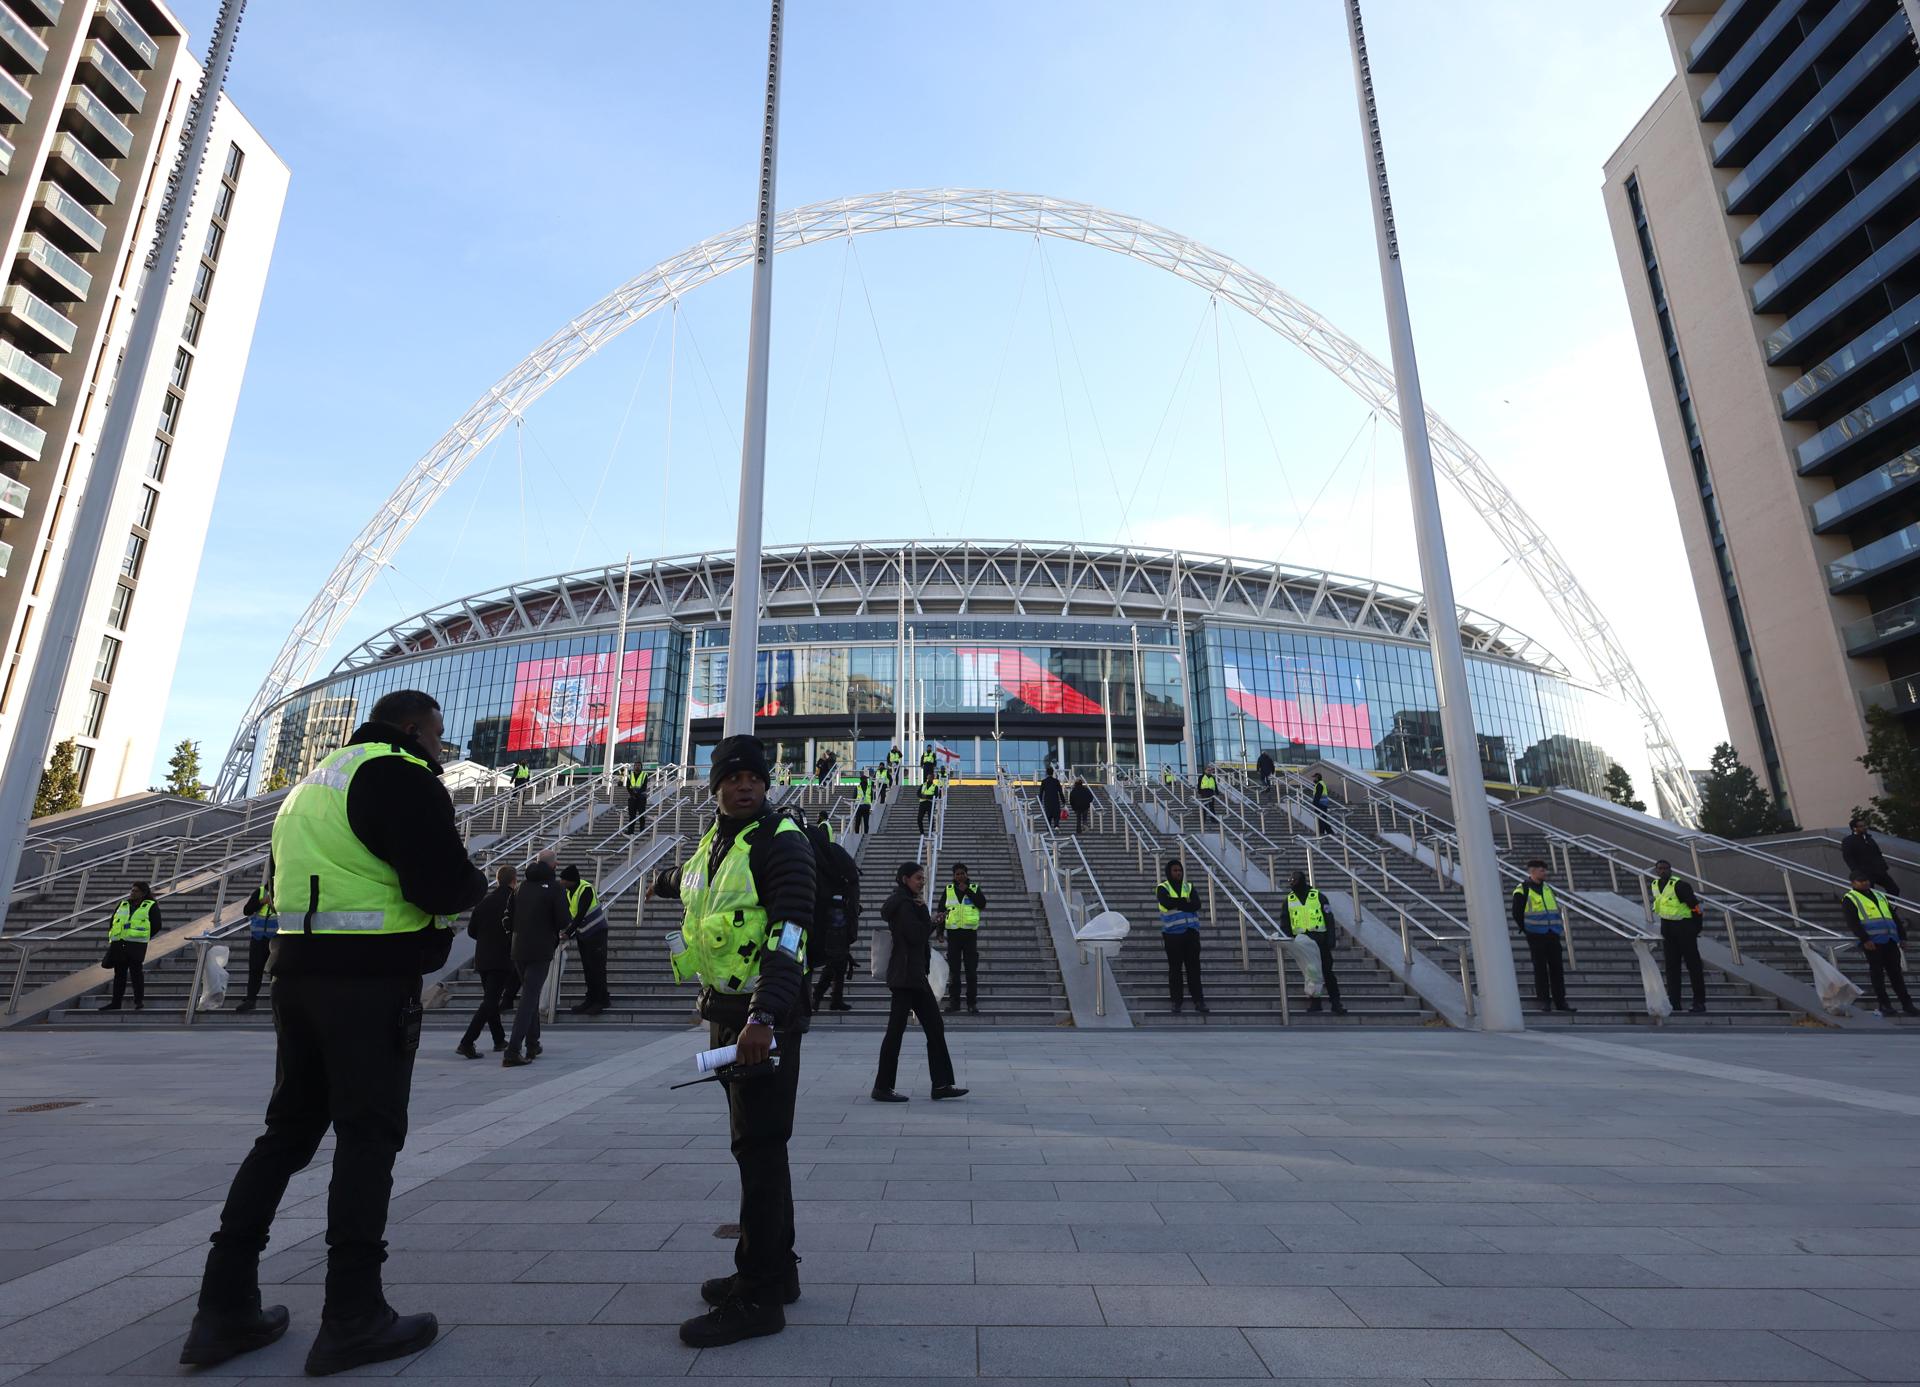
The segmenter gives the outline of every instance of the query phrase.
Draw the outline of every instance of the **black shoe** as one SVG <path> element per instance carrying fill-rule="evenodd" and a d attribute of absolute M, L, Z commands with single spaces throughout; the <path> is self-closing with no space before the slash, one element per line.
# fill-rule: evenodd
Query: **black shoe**
<path fill-rule="evenodd" d="M 904 1103 L 910 1101 L 907 1096 L 891 1089 L 883 1090 L 877 1087 L 871 1091 L 870 1097 L 873 1101 L 885 1103 Z"/>
<path fill-rule="evenodd" d="M 1554 1009 L 1561 1012 L 1569 1014 L 1576 1014 L 1578 1009 L 1564 1002 L 1560 1002 L 1555 1005 Z"/>
<path fill-rule="evenodd" d="M 252 999 L 246 999 L 239 1003 L 235 1008 L 235 1014 L 244 1014 L 252 1012 L 256 1009 L 256 1002 Z"/>
<path fill-rule="evenodd" d="M 505 1041 L 495 1041 L 491 1047 L 493 1053 L 501 1053 L 507 1048 Z"/>
<path fill-rule="evenodd" d="M 1183 1014 L 1183 1003 L 1176 1001 L 1171 1004 L 1171 1014 L 1177 1016 Z"/>
<path fill-rule="evenodd" d="M 1348 1009 L 1341 1003 L 1336 1002 L 1331 1005 L 1331 1014 L 1335 1016 L 1344 1016 L 1348 1015 Z"/>
<path fill-rule="evenodd" d="M 977 1004 L 970 1003 L 967 1008 L 968 1015 L 979 1015 L 979 1008 Z"/>
<path fill-rule="evenodd" d="M 532 1063 L 530 1059 L 524 1056 L 517 1050 L 509 1048 L 505 1053 L 502 1060 L 502 1067 L 522 1067 Z"/>
<path fill-rule="evenodd" d="M 829 1009 L 838 1012 L 849 1012 L 855 1009 L 851 1005 L 841 1001 L 836 1001 L 830 1004 Z"/>
<path fill-rule="evenodd" d="M 708 1348 L 728 1345 L 752 1338 L 778 1333 L 785 1328 L 785 1310 L 770 1297 L 761 1301 L 750 1301 L 736 1296 L 705 1314 L 683 1322 L 678 1332 L 683 1343 L 696 1348 Z"/>
<path fill-rule="evenodd" d="M 585 1007 L 583 1014 L 589 1017 L 596 1017 L 601 1014 L 606 1010 L 606 1004 L 596 1003 L 586 1008 Z"/>
<path fill-rule="evenodd" d="M 934 1087 L 931 1096 L 934 1101 L 962 1098 L 971 1090 L 949 1084 Z"/>
<path fill-rule="evenodd" d="M 568 1008 L 569 1014 L 583 1014 L 590 1010 L 591 1004 L 587 1002 L 583 1001 Z"/>
<path fill-rule="evenodd" d="M 1322 1001 L 1319 997 L 1309 998 L 1309 1004 L 1307 1010 L 1310 1014 L 1322 1011 Z"/>
<path fill-rule="evenodd" d="M 137 1013 L 144 1011 L 144 1002 L 136 1001 L 133 1006 L 132 1010 Z"/>
<path fill-rule="evenodd" d="M 324 1375 L 417 1353 L 432 1345 L 438 1334 L 437 1318 L 431 1313 L 401 1316 L 387 1306 L 380 1311 L 351 1320 L 323 1321 L 304 1365 L 307 1375 Z"/>
<path fill-rule="evenodd" d="M 271 1344 L 283 1335 L 289 1325 L 289 1314 L 285 1306 L 272 1306 L 235 1314 L 224 1314 L 203 1310 L 196 1312 L 179 1359 L 180 1364 L 198 1367 L 210 1367 Z"/>
<path fill-rule="evenodd" d="M 529 1060 L 536 1059 L 544 1052 L 544 1045 L 538 1040 L 531 1040 L 527 1043 L 526 1054 Z"/>
<path fill-rule="evenodd" d="M 948 999 L 941 1004 L 941 1009 L 943 1013 L 952 1014 L 958 1011 L 958 1003 Z"/>
<path fill-rule="evenodd" d="M 1205 1015 L 1210 1015 L 1210 1008 L 1203 1002 L 1196 1001 L 1195 1006 L 1195 1010 L 1198 1014 Z"/>
<path fill-rule="evenodd" d="M 721 1277 L 711 1278 L 702 1283 L 700 1290 L 701 1297 L 707 1305 L 718 1307 L 738 1297 L 739 1277 L 736 1273 Z M 798 1301 L 802 1293 L 796 1265 L 800 1259 L 796 1257 L 794 1266 L 783 1281 L 782 1298 L 783 1304 L 790 1305 Z"/>
<path fill-rule="evenodd" d="M 472 1060 L 477 1060 L 481 1058 L 480 1054 L 471 1042 L 464 1041 L 456 1046 L 455 1053 L 464 1058 Z"/>
<path fill-rule="evenodd" d="M 1708 1008 L 1704 1002 L 1695 1002 L 1689 1009 L 1690 1014 L 1705 1014 Z"/>
<path fill-rule="evenodd" d="M 113 1011 L 118 1011 L 122 1009 L 122 1003 L 115 1001 L 110 1001 L 98 1007 L 97 1010 L 102 1012 Z"/>

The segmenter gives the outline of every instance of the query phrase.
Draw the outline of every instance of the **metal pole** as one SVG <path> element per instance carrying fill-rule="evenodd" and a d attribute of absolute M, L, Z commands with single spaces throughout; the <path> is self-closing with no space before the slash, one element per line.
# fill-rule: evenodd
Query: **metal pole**
<path fill-rule="evenodd" d="M 1498 869 L 1485 792 L 1481 781 L 1471 702 L 1394 220 L 1387 172 L 1359 0 L 1345 0 L 1364 150 L 1369 168 L 1377 245 L 1429 633 L 1434 663 L 1467 910 L 1481 991 L 1481 1024 L 1487 1030 L 1516 1031 L 1525 1029 L 1507 923 L 1500 906 Z"/>
<path fill-rule="evenodd" d="M 610 782 L 613 772 L 619 735 L 619 707 L 623 692 L 623 673 L 632 564 L 630 551 L 626 558 L 625 575 L 623 579 L 620 614 L 613 663 L 611 687 L 611 704 L 609 710 L 605 770 Z"/>
<path fill-rule="evenodd" d="M 903 554 L 897 562 L 898 581 L 894 707 L 895 717 L 893 747 L 902 747 L 905 741 L 906 711 L 905 703 L 906 689 L 906 597 L 907 581 Z"/>
<path fill-rule="evenodd" d="M 246 0 L 225 0 L 217 17 L 205 67 L 182 131 L 183 146 L 157 219 L 155 245 L 132 308 L 133 320 L 100 436 L 59 568 L 59 581 L 44 611 L 41 641 L 20 706 L 10 749 L 0 779 L 0 931 L 2 935 L 38 786 L 52 744 L 55 718 L 72 664 L 90 589 L 104 549 L 113 504 L 120 488 L 139 405 L 162 327 L 162 311 L 178 260 L 192 193 L 198 184 L 215 112 Z"/>
<path fill-rule="evenodd" d="M 1147 762 L 1147 744 L 1144 723 L 1144 698 L 1140 651 L 1137 625 L 1130 626 L 1135 690 L 1137 760 L 1141 773 L 1145 774 Z"/>
<path fill-rule="evenodd" d="M 1183 773 L 1192 774 L 1196 771 L 1193 725 L 1196 714 L 1193 698 L 1184 612 L 1184 595 L 1180 556 L 1177 552 L 1173 558 L 1174 572 L 1176 627 L 1178 643 L 1178 665 L 1181 672 L 1183 710 L 1182 737 Z"/>
<path fill-rule="evenodd" d="M 724 735 L 755 733 L 758 622 L 761 597 L 761 557 L 769 359 L 782 22 L 784 0 L 772 0 L 755 244 L 755 255 L 747 370 L 747 385 L 734 565 L 734 586 L 729 639 L 729 670 Z"/>
<path fill-rule="evenodd" d="M 1111 649 L 1102 649 L 1102 697 L 1105 738 L 1105 760 L 1111 776 L 1116 756 L 1112 717 L 1111 665 Z"/>

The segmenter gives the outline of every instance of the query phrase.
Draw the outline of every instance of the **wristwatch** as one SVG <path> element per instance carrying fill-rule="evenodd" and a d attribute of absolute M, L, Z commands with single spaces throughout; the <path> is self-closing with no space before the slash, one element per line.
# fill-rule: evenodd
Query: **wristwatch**
<path fill-rule="evenodd" d="M 761 1012 L 750 1012 L 746 1024 L 763 1026 L 771 1030 L 775 1028 L 774 1019 Z"/>

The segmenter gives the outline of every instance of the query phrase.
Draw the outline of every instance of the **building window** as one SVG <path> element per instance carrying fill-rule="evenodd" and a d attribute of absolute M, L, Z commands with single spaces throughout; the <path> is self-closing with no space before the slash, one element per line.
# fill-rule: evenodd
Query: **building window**
<path fill-rule="evenodd" d="M 182 336 L 187 343 L 197 346 L 205 311 L 199 306 L 190 304 L 184 317 Z"/>
<path fill-rule="evenodd" d="M 165 438 L 155 437 L 147 470 L 148 477 L 153 480 L 164 480 L 172 446 Z"/>
<path fill-rule="evenodd" d="M 231 184 L 222 183 L 217 193 L 212 215 L 218 220 L 225 221 L 228 217 L 235 190 Z"/>
<path fill-rule="evenodd" d="M 214 274 L 214 267 L 203 260 L 197 267 L 191 296 L 205 304 L 210 298 L 210 289 Z"/>
<path fill-rule="evenodd" d="M 107 694 L 105 690 L 90 690 L 80 735 L 88 737 L 97 737 L 103 720 Z"/>
<path fill-rule="evenodd" d="M 143 487 L 139 514 L 135 523 L 140 527 L 149 531 L 153 528 L 152 523 L 160 493 L 153 488 Z"/>
<path fill-rule="evenodd" d="M 80 789 L 84 795 L 89 775 L 92 761 L 94 757 L 94 748 L 86 746 L 79 746 L 76 751 L 76 771 Z"/>
<path fill-rule="evenodd" d="M 130 534 L 127 543 L 122 562 L 122 571 L 125 576 L 135 578 L 139 576 L 143 555 L 145 540 L 137 534 Z"/>
<path fill-rule="evenodd" d="M 111 636 L 103 636 L 97 657 L 93 678 L 97 682 L 110 685 L 116 668 L 121 645 L 119 640 Z"/>
<path fill-rule="evenodd" d="M 211 222 L 209 226 L 203 252 L 203 256 L 207 259 L 217 261 L 223 237 L 223 230 L 219 222 Z"/>
<path fill-rule="evenodd" d="M 172 385 L 183 390 L 186 386 L 193 366 L 192 354 L 183 348 L 177 348 L 170 378 Z"/>
<path fill-rule="evenodd" d="M 240 175 L 244 160 L 244 154 L 240 147 L 236 144 L 230 146 L 227 156 L 223 176 L 230 181 L 237 182 Z"/>
<path fill-rule="evenodd" d="M 170 391 L 163 401 L 160 429 L 171 435 L 176 435 L 178 431 L 176 425 L 183 403 L 183 396 Z"/>
<path fill-rule="evenodd" d="M 123 631 L 127 628 L 134 589 L 124 584 L 116 584 L 110 603 L 107 621 L 114 629 Z"/>

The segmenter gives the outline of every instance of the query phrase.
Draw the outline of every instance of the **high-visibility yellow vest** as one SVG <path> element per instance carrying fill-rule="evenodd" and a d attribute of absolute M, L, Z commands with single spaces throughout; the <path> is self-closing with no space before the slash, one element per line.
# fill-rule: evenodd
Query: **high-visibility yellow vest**
<path fill-rule="evenodd" d="M 1656 882 L 1652 894 L 1652 899 L 1655 912 L 1662 920 L 1692 920 L 1694 913 L 1692 907 L 1678 898 L 1677 889 L 1680 879 L 1676 876 L 1669 876 L 1663 882 Z"/>
<path fill-rule="evenodd" d="M 1553 889 L 1544 883 L 1536 887 L 1530 882 L 1517 889 L 1516 894 L 1525 893 L 1524 928 L 1527 933 L 1559 935 L 1563 932 L 1562 918 Z"/>
<path fill-rule="evenodd" d="M 578 921 L 583 912 L 582 902 L 585 901 L 584 909 L 591 909 L 595 899 L 593 883 L 583 880 L 568 891 L 567 898 L 570 917 Z"/>
<path fill-rule="evenodd" d="M 354 777 L 366 766 L 386 757 L 399 757 L 431 771 L 427 761 L 386 743 L 359 743 L 336 750 L 290 791 L 276 815 L 271 835 L 276 887 L 288 889 L 290 908 L 300 920 L 298 931 L 313 934 L 407 934 L 434 927 L 449 928 L 450 920 L 435 917 L 404 899 L 395 867 L 370 851 L 353 832 L 348 819 L 349 788 Z"/>
<path fill-rule="evenodd" d="M 890 765 L 898 765 L 902 759 L 902 754 L 897 747 L 888 753 L 887 760 Z"/>
<path fill-rule="evenodd" d="M 863 780 L 858 783 L 856 790 L 856 802 L 861 805 L 872 804 L 873 795 L 871 781 Z"/>
<path fill-rule="evenodd" d="M 1870 940 L 1876 944 L 1893 943 L 1898 941 L 1898 928 L 1892 916 L 1892 908 L 1884 892 L 1874 889 L 1870 895 L 1853 890 L 1847 892 L 1844 897 L 1854 905 L 1858 920 Z"/>
<path fill-rule="evenodd" d="M 922 784 L 919 790 L 921 800 L 932 800 L 938 795 L 938 785 L 929 781 Z"/>
<path fill-rule="evenodd" d="M 1327 927 L 1320 894 L 1316 888 L 1311 888 L 1304 902 L 1290 892 L 1286 901 L 1290 927 L 1295 934 L 1322 932 Z"/>
<path fill-rule="evenodd" d="M 981 917 L 980 909 L 971 903 L 970 899 L 963 899 L 953 884 L 946 886 L 946 927 L 950 929 L 964 929 L 977 930 Z"/>
<path fill-rule="evenodd" d="M 1173 769 L 1169 766 L 1163 768 L 1162 778 L 1165 785 L 1170 787 L 1174 784 L 1175 776 Z"/>
<path fill-rule="evenodd" d="M 639 791 L 645 788 L 649 773 L 643 769 L 636 767 L 629 771 L 627 778 L 627 785 L 630 791 Z"/>
<path fill-rule="evenodd" d="M 1165 890 L 1180 904 L 1171 911 L 1164 903 L 1159 903 L 1158 908 L 1163 915 L 1183 910 L 1190 910 L 1194 889 L 1193 883 L 1184 879 L 1178 886 L 1164 880 L 1159 884 L 1161 889 Z"/>
<path fill-rule="evenodd" d="M 515 782 L 524 782 L 530 779 L 530 769 L 524 765 L 517 765 L 514 773 L 514 777 Z"/>
<path fill-rule="evenodd" d="M 127 901 L 123 901 L 117 906 L 110 926 L 109 941 L 127 940 L 133 942 L 146 942 L 150 939 L 152 900 L 147 900 L 134 907 Z"/>
<path fill-rule="evenodd" d="M 770 937 L 768 914 L 759 899 L 749 864 L 751 838 L 767 824 L 765 818 L 743 826 L 709 881 L 708 866 L 718 822 L 709 828 L 682 872 L 680 887 L 684 916 L 682 928 L 666 937 L 676 982 L 698 981 L 721 992 L 736 994 L 752 991 L 759 981 L 762 957 L 769 948 L 788 954 L 804 970 L 807 958 L 805 932 L 797 923 L 781 922 L 777 936 Z M 781 816 L 770 830 L 776 834 L 802 831 L 792 820 Z"/>
<path fill-rule="evenodd" d="M 1199 781 L 1199 790 L 1204 793 L 1213 792 L 1216 788 L 1216 780 L 1212 775 L 1203 773 Z"/>

